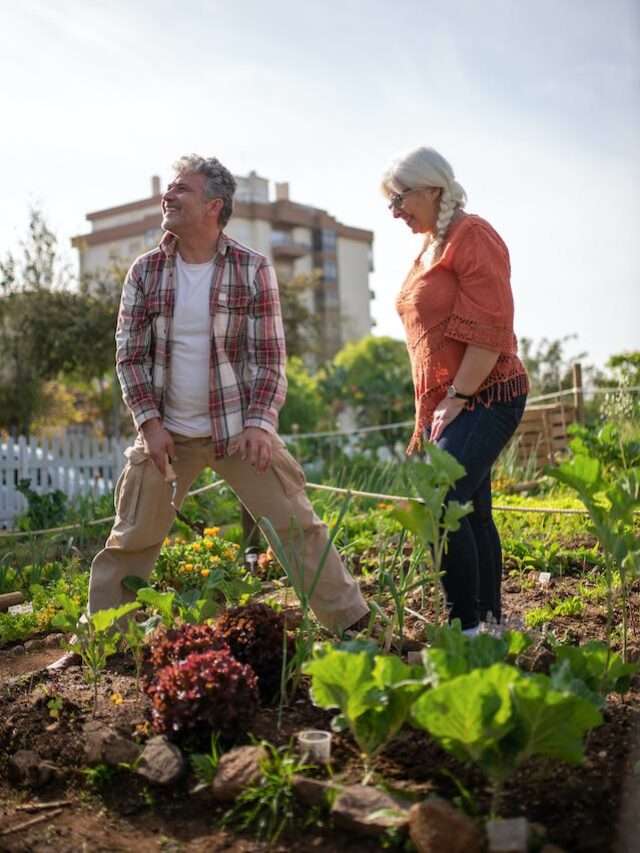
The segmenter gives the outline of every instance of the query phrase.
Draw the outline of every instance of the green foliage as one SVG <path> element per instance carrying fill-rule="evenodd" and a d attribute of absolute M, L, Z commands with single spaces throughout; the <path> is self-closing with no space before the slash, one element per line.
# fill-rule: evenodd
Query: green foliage
<path fill-rule="evenodd" d="M 135 602 L 104 610 L 100 610 L 90 616 L 84 614 L 79 602 L 74 598 L 65 594 L 60 594 L 56 598 L 61 610 L 52 620 L 52 625 L 63 631 L 72 631 L 75 636 L 75 643 L 62 642 L 64 648 L 79 655 L 83 665 L 83 676 L 86 682 L 93 685 L 93 717 L 97 709 L 97 688 L 108 657 L 117 651 L 117 640 L 116 623 L 138 606 Z"/>
<path fill-rule="evenodd" d="M 527 370 L 530 382 L 532 396 L 555 392 L 561 389 L 567 389 L 573 387 L 572 364 L 581 361 L 586 355 L 585 351 L 568 357 L 566 353 L 566 345 L 577 337 L 574 333 L 555 340 L 543 338 L 535 346 L 532 339 L 524 337 L 519 340 L 520 356 Z"/>
<path fill-rule="evenodd" d="M 219 586 L 221 591 L 225 590 L 225 586 L 233 579 L 238 578 L 239 546 L 220 537 L 218 527 L 205 528 L 205 535 L 192 542 L 187 542 L 179 537 L 172 543 L 166 540 L 158 557 L 152 578 L 163 588 L 170 587 L 177 590 L 184 591 L 191 589 L 200 589 L 208 584 Z M 229 598 L 239 598 L 229 590 Z"/>
<path fill-rule="evenodd" d="M 603 384 L 613 386 L 611 392 L 606 393 L 601 403 L 600 412 L 601 418 L 606 421 L 612 421 L 622 425 L 623 431 L 628 432 L 633 429 L 637 439 L 637 431 L 640 424 L 640 395 L 636 389 L 640 386 L 640 351 L 635 351 L 614 354 L 608 361 L 606 366 L 611 374 L 611 378 L 604 379 Z"/>
<path fill-rule="evenodd" d="M 451 625 L 431 626 L 427 628 L 429 647 L 424 650 L 422 654 L 426 682 L 434 687 L 456 676 L 468 673 L 475 669 L 487 668 L 496 663 L 515 660 L 533 641 L 526 634 L 516 631 L 506 631 L 497 636 L 487 633 L 480 633 L 472 637 L 464 635 L 461 630 L 460 621 L 456 619 Z"/>
<path fill-rule="evenodd" d="M 214 779 L 217 772 L 221 756 L 221 752 L 219 744 L 219 732 L 211 732 L 210 747 L 209 752 L 203 753 L 195 753 L 191 755 L 191 762 L 194 773 L 198 781 L 192 793 L 211 788 Z"/>
<path fill-rule="evenodd" d="M 460 527 L 460 519 L 473 511 L 470 501 L 464 504 L 450 499 L 445 505 L 445 498 L 452 487 L 465 473 L 464 467 L 452 456 L 435 445 L 429 444 L 425 463 L 405 464 L 405 474 L 409 489 L 416 492 L 421 502 L 404 503 L 392 510 L 392 514 L 405 528 L 409 530 L 432 556 L 435 579 L 439 579 L 443 557 L 446 550 L 448 534 L 457 531 Z M 434 583 L 436 622 L 440 621 L 440 600 L 438 583 Z"/>
<path fill-rule="evenodd" d="M 504 781 L 528 759 L 536 757 L 552 758 L 573 763 L 582 763 L 584 759 L 582 740 L 585 732 L 603 722 L 601 716 L 591 702 L 574 694 L 554 690 L 550 679 L 543 675 L 526 675 L 506 663 L 496 663 L 486 669 L 478 669 L 452 678 L 420 696 L 413 705 L 412 714 L 415 723 L 426 730 L 448 751 L 461 761 L 471 761 L 477 764 L 493 782 L 497 796 Z"/>
<path fill-rule="evenodd" d="M 300 357 L 292 356 L 287 359 L 286 373 L 288 382 L 286 401 L 279 415 L 279 428 L 281 433 L 291 434 L 295 428 L 301 433 L 312 432 L 333 428 L 333 421 L 331 411 L 321 392 L 317 379 L 311 376 Z"/>
<path fill-rule="evenodd" d="M 404 343 L 385 336 L 377 337 L 370 336 L 347 344 L 324 369 L 319 379 L 325 398 L 339 410 L 347 406 L 354 406 L 358 425 L 363 426 L 374 426 L 405 422 L 414 418 L 414 395 L 409 357 Z M 406 428 L 371 434 L 360 439 L 362 447 L 377 447 L 385 443 L 391 449 L 398 440 L 406 441 Z"/>
<path fill-rule="evenodd" d="M 64 492 L 57 490 L 40 494 L 30 488 L 31 479 L 21 479 L 15 488 L 28 500 L 28 511 L 18 519 L 18 530 L 37 530 L 50 529 L 61 525 L 65 522 L 67 497 Z"/>
<path fill-rule="evenodd" d="M 551 667 L 550 673 L 555 687 L 562 684 L 565 689 L 571 689 L 575 692 L 580 692 L 580 684 L 587 688 L 584 695 L 599 707 L 604 707 L 606 696 L 612 692 L 624 693 L 629 689 L 633 676 L 638 670 L 638 664 L 624 663 L 618 654 L 611 651 L 607 644 L 599 641 L 591 641 L 581 646 L 561 645 L 555 647 L 556 661 Z"/>
<path fill-rule="evenodd" d="M 291 745 L 280 749 L 262 740 L 261 745 L 267 753 L 264 759 L 260 761 L 261 778 L 247 786 L 237 798 L 234 805 L 225 815 L 223 821 L 223 826 L 232 826 L 241 832 L 252 828 L 258 840 L 274 844 L 286 827 L 293 826 L 298 814 L 297 801 L 292 786 L 294 776 L 307 770 L 311 767 L 294 753 Z"/>
<path fill-rule="evenodd" d="M 56 237 L 49 228 L 41 212 L 32 209 L 27 237 L 22 243 L 22 255 L 18 259 L 10 253 L 0 263 L 0 362 L 4 366 L 0 385 L 0 425 L 13 434 L 29 434 L 34 419 L 43 413 L 43 383 L 58 376 L 62 372 L 74 372 L 87 378 L 100 377 L 111 368 L 113 357 L 113 334 L 118 303 L 112 289 L 95 288 L 90 291 L 70 288 L 70 277 L 59 256 Z"/>
<path fill-rule="evenodd" d="M 33 612 L 13 615 L 8 613 L 0 612 L 0 645 L 11 642 L 24 640 L 49 632 L 53 626 L 52 621 L 60 606 L 58 601 L 59 595 L 68 595 L 80 605 L 86 602 L 88 582 L 88 573 L 63 575 L 47 585 L 34 584 L 27 588 L 26 593 L 33 606 Z"/>
<path fill-rule="evenodd" d="M 311 696 L 314 703 L 323 708 L 338 708 L 341 713 L 333 720 L 332 727 L 338 731 L 348 728 L 368 762 L 394 737 L 408 717 L 412 703 L 425 688 L 420 682 L 421 668 L 409 666 L 396 657 L 379 655 L 367 650 L 353 652 L 323 644 L 316 646 L 313 657 L 304 667 L 304 672 L 312 677 Z"/>

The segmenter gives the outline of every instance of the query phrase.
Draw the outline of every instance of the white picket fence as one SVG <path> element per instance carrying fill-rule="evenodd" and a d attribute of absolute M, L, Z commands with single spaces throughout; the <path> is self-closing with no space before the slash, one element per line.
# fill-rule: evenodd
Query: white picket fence
<path fill-rule="evenodd" d="M 95 436 L 54 438 L 27 438 L 21 437 L 0 442 L 0 529 L 10 529 L 17 515 L 27 509 L 27 501 L 15 488 L 21 479 L 30 479 L 30 488 L 41 494 L 59 489 L 70 498 L 89 495 L 98 496 L 112 489 L 126 461 L 123 450 L 133 442 L 131 438 L 114 439 L 110 438 L 100 439 Z"/>

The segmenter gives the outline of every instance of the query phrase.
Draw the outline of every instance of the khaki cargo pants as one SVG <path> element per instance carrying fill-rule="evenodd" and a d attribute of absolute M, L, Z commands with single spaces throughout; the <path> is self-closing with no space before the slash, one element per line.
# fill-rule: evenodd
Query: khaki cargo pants
<path fill-rule="evenodd" d="M 265 473 L 257 474 L 247 460 L 243 461 L 237 453 L 215 460 L 211 439 L 191 438 L 173 434 L 176 456 L 173 465 L 178 481 L 176 505 L 180 504 L 197 475 L 207 466 L 224 479 L 254 519 L 265 517 L 271 522 L 285 548 L 292 556 L 291 563 L 300 576 L 298 581 L 308 592 L 328 541 L 328 530 L 315 513 L 304 490 L 304 473 L 278 436 L 272 436 L 272 463 Z M 134 594 L 122 586 L 121 581 L 129 575 L 136 575 L 147 581 L 150 577 L 163 542 L 176 516 L 170 505 L 171 488 L 148 455 L 143 439 L 139 435 L 133 446 L 127 449 L 128 462 L 116 486 L 115 495 L 116 518 L 104 548 L 96 556 L 92 564 L 89 593 L 89 613 L 117 606 L 134 598 Z M 331 545 L 310 601 L 311 607 L 319 621 L 330 630 L 342 630 L 369 612 L 358 586 L 344 566 L 335 548 Z"/>

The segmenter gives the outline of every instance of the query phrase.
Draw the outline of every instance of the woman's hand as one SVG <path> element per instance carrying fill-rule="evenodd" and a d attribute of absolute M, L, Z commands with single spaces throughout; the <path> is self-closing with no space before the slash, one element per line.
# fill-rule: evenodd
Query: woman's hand
<path fill-rule="evenodd" d="M 458 416 L 465 406 L 466 401 L 461 398 L 456 398 L 444 397 L 437 406 L 434 412 L 430 433 L 429 441 L 435 443 L 441 436 L 447 426 Z"/>

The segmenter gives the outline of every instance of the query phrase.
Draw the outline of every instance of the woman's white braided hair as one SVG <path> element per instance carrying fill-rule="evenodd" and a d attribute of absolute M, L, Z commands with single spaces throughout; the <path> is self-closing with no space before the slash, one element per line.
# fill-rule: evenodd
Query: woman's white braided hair
<path fill-rule="evenodd" d="M 437 223 L 437 233 L 435 237 L 428 239 L 429 248 L 433 250 L 442 246 L 447 229 L 456 211 L 464 207 L 467 200 L 463 187 L 456 181 L 451 165 L 439 152 L 430 147 L 423 146 L 415 149 L 397 158 L 392 162 L 383 175 L 382 190 L 388 196 L 408 190 L 430 187 L 442 188 Z"/>

